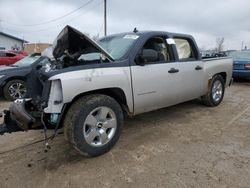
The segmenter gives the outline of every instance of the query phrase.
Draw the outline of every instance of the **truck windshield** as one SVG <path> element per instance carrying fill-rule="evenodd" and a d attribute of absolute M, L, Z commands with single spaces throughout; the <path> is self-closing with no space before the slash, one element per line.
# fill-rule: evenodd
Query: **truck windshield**
<path fill-rule="evenodd" d="M 98 41 L 97 43 L 106 51 L 116 60 L 120 59 L 125 56 L 128 51 L 135 42 L 139 37 L 139 36 L 135 34 L 130 34 L 132 35 L 118 35 L 114 36 L 106 37 Z"/>
<path fill-rule="evenodd" d="M 233 58 L 233 60 L 238 61 L 250 61 L 250 51 L 236 51 L 238 52 L 234 52 L 229 55 L 229 56 Z"/>

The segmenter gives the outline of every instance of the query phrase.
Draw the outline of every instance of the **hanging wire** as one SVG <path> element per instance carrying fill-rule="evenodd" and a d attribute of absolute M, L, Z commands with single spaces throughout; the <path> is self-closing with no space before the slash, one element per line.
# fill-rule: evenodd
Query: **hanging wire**
<path fill-rule="evenodd" d="M 53 29 L 55 29 L 60 26 L 63 25 L 67 24 L 77 18 L 79 19 L 79 16 L 81 16 L 88 13 L 92 10 L 93 10 L 103 4 L 102 0 L 101 2 L 97 4 L 91 8 L 90 8 L 88 12 L 83 12 L 82 14 L 82 12 L 76 15 L 72 18 L 59 24 L 53 26 L 40 29 L 36 30 L 28 30 L 20 32 L 20 30 L 11 29 L 7 28 L 3 28 L 6 30 L 11 32 L 18 33 L 26 34 L 39 32 L 46 31 Z"/>
<path fill-rule="evenodd" d="M 93 2 L 95 0 L 90 0 L 88 1 L 76 9 L 66 14 L 59 17 L 55 18 L 54 19 L 42 22 L 33 24 L 22 24 L 12 23 L 5 20 L 0 20 L 4 23 L 9 25 L 20 26 L 25 27 L 29 27 L 43 25 L 58 21 L 59 20 L 60 20 L 70 15 L 71 15 L 81 9 L 85 7 L 89 4 Z"/>

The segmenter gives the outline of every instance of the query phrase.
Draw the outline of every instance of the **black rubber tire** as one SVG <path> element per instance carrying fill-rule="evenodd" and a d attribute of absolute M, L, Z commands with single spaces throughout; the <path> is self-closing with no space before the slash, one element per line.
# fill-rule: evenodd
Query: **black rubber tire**
<path fill-rule="evenodd" d="M 220 75 L 217 75 L 213 76 L 213 77 L 211 81 L 210 88 L 209 86 L 207 94 L 201 97 L 203 104 L 205 104 L 207 106 L 211 107 L 215 107 L 219 105 L 222 101 L 224 97 L 225 87 L 225 83 L 224 78 Z M 213 85 L 217 80 L 220 81 L 223 87 L 223 91 L 221 99 L 218 101 L 217 102 L 213 100 L 212 93 L 212 89 Z"/>
<path fill-rule="evenodd" d="M 10 101 L 13 101 L 17 98 L 12 98 L 14 97 L 10 96 L 9 91 L 8 91 L 10 86 L 15 83 L 20 83 L 24 85 L 27 91 L 27 85 L 26 82 L 22 81 L 24 80 L 15 79 L 15 80 L 8 81 L 5 85 L 3 89 L 3 93 L 5 98 L 6 99 Z M 26 91 L 26 96 L 27 94 L 27 93 Z M 25 95 L 24 98 L 26 97 Z"/>
<path fill-rule="evenodd" d="M 105 95 L 96 94 L 92 95 L 85 96 L 75 101 L 67 112 L 63 123 L 64 127 L 64 134 L 66 139 L 72 144 L 74 148 L 82 154 L 94 157 L 101 155 L 107 152 L 115 145 L 119 138 L 121 133 L 124 121 L 123 111 L 119 103 L 114 99 L 110 97 Z M 101 106 L 105 106 L 111 108 L 114 112 L 116 116 L 117 120 L 117 126 L 116 131 L 112 139 L 108 143 L 103 146 L 99 147 L 95 147 L 88 144 L 85 139 L 83 134 L 83 130 L 84 122 L 89 113 L 94 109 Z"/>

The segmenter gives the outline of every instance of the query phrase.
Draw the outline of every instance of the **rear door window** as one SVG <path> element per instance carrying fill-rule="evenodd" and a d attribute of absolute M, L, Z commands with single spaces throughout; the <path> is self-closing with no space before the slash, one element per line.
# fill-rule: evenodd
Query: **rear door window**
<path fill-rule="evenodd" d="M 174 38 L 174 40 L 175 42 L 178 55 L 180 61 L 186 61 L 197 60 L 198 58 L 196 53 L 195 52 L 195 48 L 192 42 L 187 39 L 181 38 Z"/>

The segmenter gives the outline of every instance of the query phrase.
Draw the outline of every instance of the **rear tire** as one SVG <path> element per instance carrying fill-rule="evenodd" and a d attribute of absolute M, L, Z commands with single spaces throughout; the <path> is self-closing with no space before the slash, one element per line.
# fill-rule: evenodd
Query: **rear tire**
<path fill-rule="evenodd" d="M 96 94 L 97 95 L 93 95 L 85 96 L 75 101 L 66 114 L 64 122 L 64 133 L 65 137 L 73 146 L 79 152 L 84 155 L 86 154 L 93 157 L 101 155 L 107 152 L 115 145 L 119 138 L 122 130 L 124 117 L 123 116 L 123 112 L 118 102 L 109 96 Z"/>
<path fill-rule="evenodd" d="M 216 75 L 212 78 L 210 86 L 208 89 L 208 90 L 207 94 L 201 97 L 202 101 L 206 106 L 213 107 L 218 106 L 222 101 L 224 96 L 225 86 L 225 82 L 222 76 L 220 75 Z"/>
<path fill-rule="evenodd" d="M 13 101 L 20 98 L 25 98 L 27 94 L 27 85 L 23 80 L 15 79 L 16 80 L 12 80 L 6 83 L 6 85 L 5 85 L 3 90 L 4 96 L 7 100 L 12 101 Z"/>

